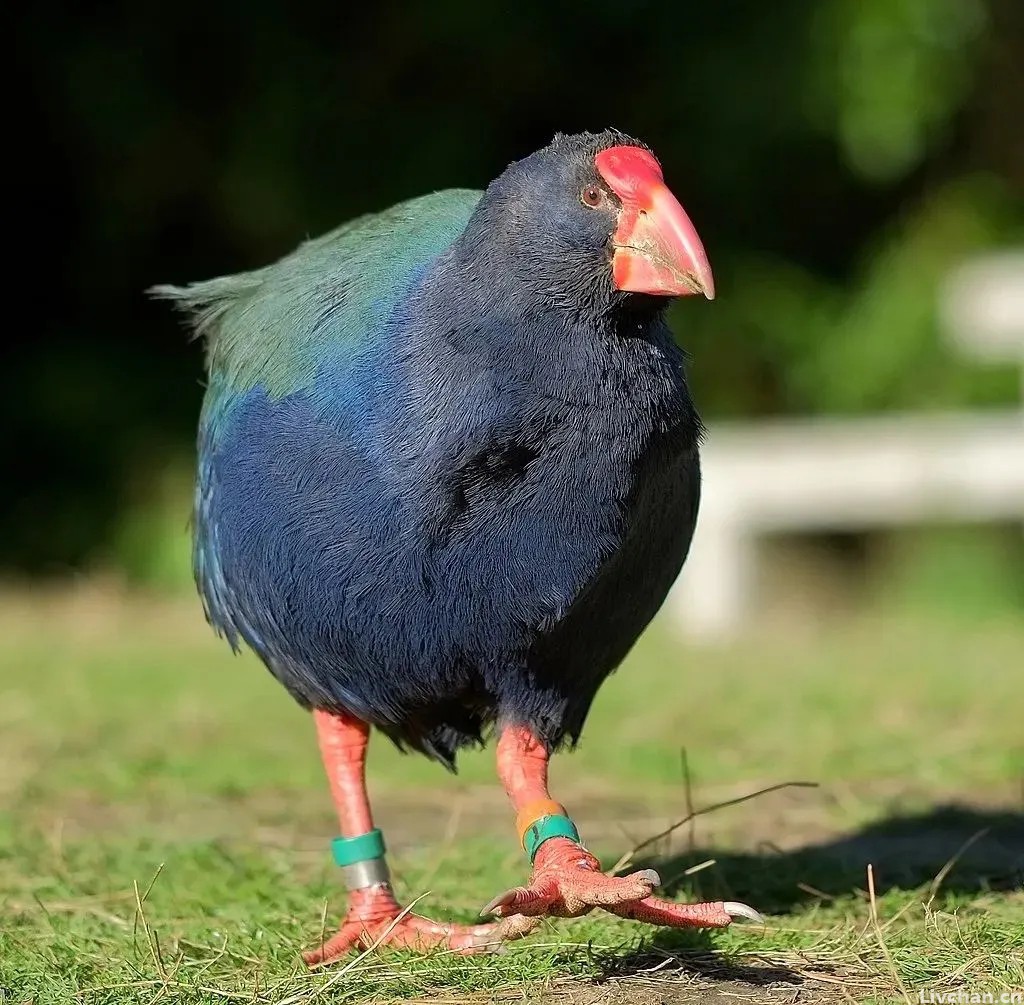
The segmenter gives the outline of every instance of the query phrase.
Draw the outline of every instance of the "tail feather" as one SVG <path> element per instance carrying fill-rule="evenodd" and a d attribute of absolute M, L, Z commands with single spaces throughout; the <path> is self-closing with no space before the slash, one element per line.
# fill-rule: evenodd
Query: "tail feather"
<path fill-rule="evenodd" d="M 194 338 L 204 337 L 209 344 L 216 336 L 221 321 L 226 312 L 259 289 L 264 280 L 264 269 L 251 272 L 219 277 L 182 286 L 159 284 L 146 289 L 146 293 L 155 299 L 169 301 L 178 309 L 189 316 Z"/>

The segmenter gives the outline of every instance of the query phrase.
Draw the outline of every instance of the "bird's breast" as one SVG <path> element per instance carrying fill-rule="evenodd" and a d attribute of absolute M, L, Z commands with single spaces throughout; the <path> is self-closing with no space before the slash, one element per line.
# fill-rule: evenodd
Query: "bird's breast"
<path fill-rule="evenodd" d="M 653 520 L 689 508 L 686 493 L 679 488 L 684 469 L 695 452 L 699 429 L 674 345 L 667 349 L 645 343 L 629 345 L 585 359 L 560 361 L 546 373 L 536 368 L 526 376 L 490 373 L 444 388 L 450 396 L 444 408 L 426 398 L 430 417 L 413 449 L 392 457 L 391 471 L 399 472 L 404 486 L 400 492 L 437 581 L 475 581 L 482 590 L 503 593 L 505 610 L 522 604 L 524 618 L 543 623 L 558 620 L 616 552 L 629 545 Z"/>

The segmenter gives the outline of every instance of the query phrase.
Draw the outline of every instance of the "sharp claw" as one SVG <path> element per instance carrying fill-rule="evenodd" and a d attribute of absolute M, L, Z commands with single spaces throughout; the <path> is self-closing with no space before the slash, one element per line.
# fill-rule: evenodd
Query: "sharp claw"
<path fill-rule="evenodd" d="M 625 877 L 629 879 L 634 879 L 648 883 L 655 889 L 661 887 L 661 881 L 659 873 L 652 869 L 645 869 Z"/>
<path fill-rule="evenodd" d="M 515 899 L 517 891 L 513 889 L 500 894 L 487 903 L 479 912 L 480 916 L 483 917 L 496 914 L 498 908 L 511 904 Z"/>
<path fill-rule="evenodd" d="M 731 916 L 736 917 L 742 917 L 762 925 L 766 925 L 766 920 L 759 912 L 747 905 L 739 902 L 724 902 L 723 907 L 724 911 Z"/>

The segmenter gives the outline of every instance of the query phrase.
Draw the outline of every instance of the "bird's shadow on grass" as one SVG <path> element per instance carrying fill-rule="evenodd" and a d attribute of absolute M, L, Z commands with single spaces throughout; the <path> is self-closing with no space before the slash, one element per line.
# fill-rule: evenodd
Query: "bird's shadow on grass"
<path fill-rule="evenodd" d="M 867 866 L 872 865 L 876 894 L 933 886 L 938 897 L 1024 889 L 1024 811 L 984 811 L 949 803 L 917 814 L 895 814 L 847 835 L 785 851 L 769 846 L 745 853 L 697 847 L 680 854 L 649 854 L 636 859 L 630 868 L 656 868 L 663 880 L 661 895 L 687 900 L 732 900 L 745 902 L 767 915 L 784 914 L 854 894 L 867 898 Z M 716 980 L 733 980 L 755 985 L 804 983 L 801 975 L 783 966 L 745 966 L 714 952 L 714 936 L 707 931 L 657 930 L 640 950 L 600 960 L 604 977 L 634 975 L 670 961 L 671 965 Z M 714 866 L 689 875 L 693 867 L 713 860 Z"/>
<path fill-rule="evenodd" d="M 800 974 L 783 965 L 762 964 L 750 966 L 723 955 L 715 950 L 712 936 L 705 930 L 658 930 L 639 947 L 624 954 L 609 952 L 597 957 L 598 981 L 649 974 L 683 972 L 718 982 L 729 981 L 762 987 L 770 985 L 801 985 L 805 980 Z"/>
<path fill-rule="evenodd" d="M 950 804 L 912 815 L 895 814 L 846 835 L 786 851 L 767 846 L 748 853 L 699 848 L 677 855 L 653 856 L 637 862 L 638 867 L 656 868 L 662 877 L 663 891 L 670 896 L 698 888 L 704 898 L 745 901 L 765 913 L 787 913 L 804 906 L 867 890 L 867 865 L 872 865 L 876 892 L 880 896 L 894 889 L 914 889 L 942 878 L 939 887 L 945 895 L 1016 889 L 1024 882 L 1024 812 L 1011 810 L 987 811 Z M 687 877 L 687 870 L 712 859 L 716 866 Z"/>

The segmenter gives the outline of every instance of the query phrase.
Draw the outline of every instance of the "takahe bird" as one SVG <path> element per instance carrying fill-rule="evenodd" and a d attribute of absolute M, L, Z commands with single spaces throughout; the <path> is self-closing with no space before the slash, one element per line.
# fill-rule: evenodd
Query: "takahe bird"
<path fill-rule="evenodd" d="M 607 877 L 546 785 L 549 755 L 578 738 L 595 693 L 655 614 L 686 557 L 698 510 L 700 421 L 684 376 L 684 358 L 663 318 L 668 297 L 713 293 L 712 275 L 701 242 L 646 145 L 616 131 L 566 136 L 508 167 L 485 191 L 443 190 L 358 218 L 261 270 L 153 292 L 186 308 L 206 342 L 209 379 L 200 421 L 194 519 L 194 570 L 208 619 L 236 649 L 243 640 L 313 717 L 341 828 L 332 850 L 352 894 L 340 932 L 305 957 L 313 965 L 376 941 L 423 949 L 437 944 L 468 953 L 525 933 L 539 916 L 578 916 L 597 906 L 627 918 L 669 926 L 721 927 L 754 910 L 737 903 L 680 904 L 655 899 L 656 872 Z M 457 750 L 497 731 L 497 770 L 515 810 L 517 832 L 534 869 L 530 883 L 496 897 L 486 908 L 498 921 L 470 926 L 433 923 L 402 911 L 390 889 L 383 837 L 374 826 L 363 777 L 370 727 L 454 769 Z"/>

